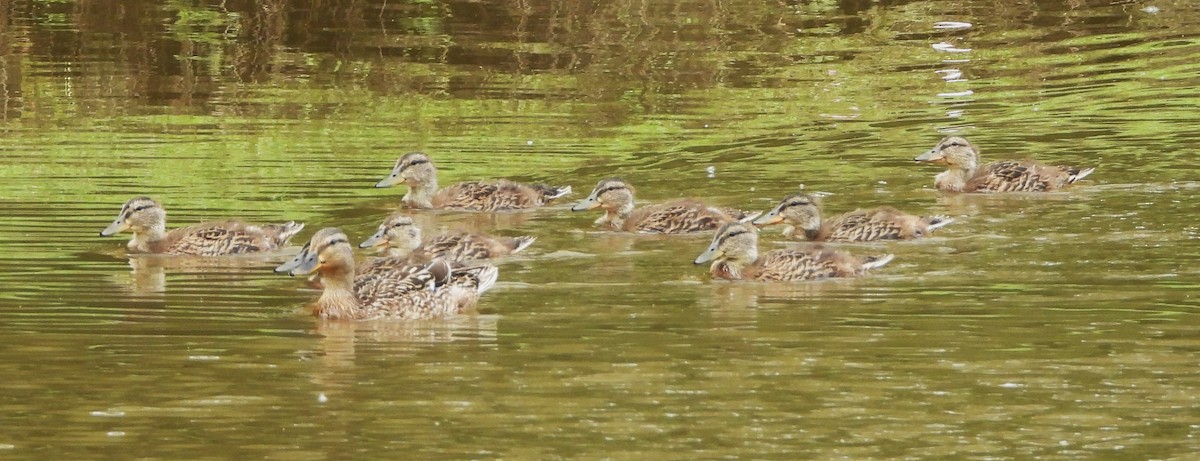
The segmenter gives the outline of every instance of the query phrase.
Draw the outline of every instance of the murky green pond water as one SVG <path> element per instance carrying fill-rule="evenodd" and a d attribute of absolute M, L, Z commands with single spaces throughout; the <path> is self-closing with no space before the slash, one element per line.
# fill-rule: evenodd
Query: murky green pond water
<path fill-rule="evenodd" d="M 1 459 L 698 459 L 1193 459 L 1200 450 L 1200 325 L 1199 282 L 1200 9 L 1184 0 L 699 2 L 453 1 L 444 2 L 30 1 L 0 3 L 0 177 L 4 215 L 0 230 L 0 455 Z M 597 232 L 593 214 L 568 212 L 569 203 L 522 214 L 414 213 L 426 230 L 461 228 L 539 238 L 528 254 L 502 261 L 500 285 L 482 299 L 479 314 L 428 323 L 320 323 L 302 312 L 316 292 L 269 270 L 289 253 L 219 263 L 125 256 L 124 239 L 97 237 L 129 196 L 147 194 L 162 200 L 176 226 L 221 217 L 306 221 L 300 241 L 327 225 L 364 239 L 398 204 L 404 188 L 372 189 L 401 153 L 427 150 L 441 166 L 441 182 L 501 177 L 573 185 L 578 199 L 604 176 L 626 177 L 645 203 L 692 195 L 727 207 L 764 208 L 798 187 L 836 193 L 825 202 L 830 213 L 881 204 L 959 219 L 930 239 L 912 243 L 845 245 L 854 252 L 895 252 L 895 263 L 859 280 L 777 285 L 716 283 L 691 262 L 711 236 L 659 238 Z M 1100 167 L 1079 187 L 1046 196 L 944 196 L 931 189 L 936 168 L 911 163 L 946 133 L 968 134 L 989 159 L 1023 158 Z M 763 247 L 782 246 L 775 230 L 764 233 Z"/>

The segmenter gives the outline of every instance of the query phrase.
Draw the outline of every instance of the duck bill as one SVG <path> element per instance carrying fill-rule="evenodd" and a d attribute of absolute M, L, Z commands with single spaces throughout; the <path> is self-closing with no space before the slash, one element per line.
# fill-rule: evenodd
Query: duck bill
<path fill-rule="evenodd" d="M 289 273 L 301 264 L 307 254 L 309 246 L 307 243 L 295 256 L 274 269 L 274 273 Z"/>
<path fill-rule="evenodd" d="M 584 211 L 594 209 L 602 206 L 598 199 L 594 196 L 590 196 L 570 207 L 572 211 Z"/>
<path fill-rule="evenodd" d="M 778 209 L 774 209 L 752 221 L 752 224 L 759 226 L 766 226 L 780 223 L 784 220 L 780 214 Z"/>
<path fill-rule="evenodd" d="M 100 231 L 100 236 L 111 236 L 129 229 L 129 224 L 123 220 L 119 219 L 108 226 L 104 230 Z"/>
<path fill-rule="evenodd" d="M 717 255 L 717 249 L 715 245 L 711 246 L 694 260 L 694 264 L 699 265 L 707 263 L 713 260 Z"/>
<path fill-rule="evenodd" d="M 374 187 L 378 188 L 382 188 L 389 187 L 396 184 L 405 182 L 404 180 L 400 175 L 400 169 L 394 169 L 388 176 L 376 183 Z"/>
<path fill-rule="evenodd" d="M 317 255 L 311 253 L 305 252 L 304 256 L 298 265 L 289 271 L 289 275 L 294 276 L 301 274 L 308 274 L 314 272 L 319 268 Z"/>
<path fill-rule="evenodd" d="M 940 161 L 944 160 L 944 156 L 941 155 L 939 151 L 934 150 L 930 150 L 916 157 L 914 161 L 918 162 L 937 163 Z"/>
<path fill-rule="evenodd" d="M 385 230 L 379 230 L 373 235 L 358 245 L 358 247 L 363 249 L 375 247 L 387 244 L 389 242 L 386 236 Z"/>

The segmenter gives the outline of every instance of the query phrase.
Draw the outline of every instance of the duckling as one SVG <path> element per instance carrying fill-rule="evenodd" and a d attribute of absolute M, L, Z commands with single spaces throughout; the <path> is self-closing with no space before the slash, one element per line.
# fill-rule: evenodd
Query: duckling
<path fill-rule="evenodd" d="M 935 177 L 935 185 L 939 190 L 947 192 L 1047 192 L 1056 190 L 1082 179 L 1094 172 L 1095 168 L 1081 168 L 1070 166 L 1048 166 L 1029 161 L 997 161 L 979 167 L 979 150 L 963 137 L 953 136 L 945 138 L 929 151 L 915 158 L 915 161 L 948 166 L 947 170 Z"/>
<path fill-rule="evenodd" d="M 388 187 L 397 183 L 405 183 L 410 187 L 402 200 L 408 207 L 423 209 L 441 208 L 492 212 L 536 208 L 573 192 L 570 186 L 557 187 L 540 184 L 526 184 L 505 180 L 485 182 L 461 182 L 439 190 L 436 169 L 429 156 L 421 152 L 412 152 L 400 157 L 389 175 L 374 186 L 378 188 Z"/>
<path fill-rule="evenodd" d="M 318 272 L 325 290 L 314 306 L 313 315 L 325 319 L 346 320 L 397 319 L 401 320 L 437 318 L 459 313 L 474 306 L 480 295 L 495 285 L 499 269 L 490 265 L 454 268 L 446 260 L 438 259 L 422 264 L 406 264 L 395 258 L 382 258 L 383 262 L 374 264 L 364 271 L 358 273 L 349 239 L 340 229 L 326 228 L 316 233 L 298 257 L 299 263 L 289 261 L 276 268 L 276 272 L 287 272 L 292 275 Z"/>
<path fill-rule="evenodd" d="M 891 207 L 880 207 L 863 210 L 856 210 L 821 221 L 818 199 L 812 195 L 799 193 L 785 197 L 775 208 L 753 221 L 754 225 L 765 226 L 780 223 L 786 224 L 783 234 L 789 238 L 804 238 L 811 241 L 844 241 L 855 242 L 879 240 L 898 240 L 920 238 L 939 228 L 954 222 L 952 218 L 939 215 L 925 217 L 908 214 Z M 796 233 L 798 227 L 802 232 Z"/>
<path fill-rule="evenodd" d="M 378 231 L 365 241 L 359 244 L 360 248 L 384 246 L 389 256 L 396 257 L 412 256 L 416 260 L 428 261 L 437 258 L 444 258 L 453 261 L 463 261 L 491 259 L 523 251 L 537 239 L 531 236 L 523 236 L 508 238 L 458 232 L 438 235 L 422 243 L 420 229 L 409 216 L 397 213 L 390 216 L 379 225 Z"/>
<path fill-rule="evenodd" d="M 669 234 L 690 233 L 716 229 L 722 224 L 752 219 L 757 216 L 743 211 L 729 208 L 712 207 L 694 199 L 681 199 L 634 209 L 634 188 L 621 178 L 607 178 L 599 182 L 588 197 L 572 206 L 571 211 L 585 211 L 601 207 L 606 213 L 594 222 L 601 227 L 619 231 Z"/>
<path fill-rule="evenodd" d="M 134 234 L 126 246 L 131 252 L 182 255 L 212 256 L 253 253 L 271 251 L 287 243 L 289 239 L 302 230 L 305 225 L 292 221 L 286 223 L 256 225 L 234 220 L 207 222 L 166 231 L 166 212 L 160 204 L 149 197 L 141 196 L 127 200 L 114 222 L 100 232 L 100 236 L 110 236 L 128 230 Z"/>
<path fill-rule="evenodd" d="M 707 250 L 693 261 L 698 265 L 712 261 L 710 271 L 713 277 L 732 280 L 749 279 L 764 281 L 797 281 L 841 277 L 854 277 L 862 275 L 868 270 L 881 267 L 889 263 L 894 257 L 890 254 L 862 257 L 856 257 L 844 252 L 825 249 L 815 245 L 802 249 L 783 249 L 770 251 L 760 257 L 757 248 L 758 230 L 748 223 L 735 222 L 722 225 Z"/>

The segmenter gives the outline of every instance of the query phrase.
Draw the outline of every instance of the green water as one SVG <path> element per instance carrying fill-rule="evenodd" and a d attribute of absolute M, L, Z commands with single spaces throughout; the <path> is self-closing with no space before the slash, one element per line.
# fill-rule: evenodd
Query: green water
<path fill-rule="evenodd" d="M 32 1 L 0 3 L 0 207 L 0 316 L 0 459 L 987 459 L 1193 459 L 1200 450 L 1200 317 L 1198 311 L 1200 84 L 1200 10 L 1187 1 L 1031 1 L 598 2 Z M 599 215 L 569 212 L 570 202 L 518 214 L 413 213 L 427 233 L 454 228 L 539 238 L 526 254 L 501 261 L 500 282 L 472 315 L 430 323 L 321 323 L 303 312 L 318 293 L 269 270 L 292 252 L 220 262 L 127 257 L 123 239 L 97 236 L 129 197 L 149 194 L 165 204 L 170 226 L 226 217 L 308 223 L 298 242 L 323 226 L 338 226 L 360 240 L 398 206 L 404 188 L 373 189 L 399 155 L 420 148 L 440 165 L 442 183 L 500 177 L 574 186 L 578 200 L 601 178 L 618 175 L 635 185 L 642 203 L 689 196 L 726 206 L 763 209 L 799 187 L 829 192 L 828 213 L 887 204 L 915 213 L 951 215 L 958 222 L 919 242 L 845 245 L 853 253 L 896 253 L 895 262 L 863 279 L 784 285 L 715 282 L 690 261 L 706 248 L 710 235 L 664 238 L 599 232 L 590 224 Z M 1079 186 L 1048 196 L 944 196 L 931 189 L 937 168 L 911 162 L 946 133 L 967 134 L 988 159 L 1025 158 L 1100 168 Z M 769 230 L 760 246 L 782 247 L 776 230 Z"/>

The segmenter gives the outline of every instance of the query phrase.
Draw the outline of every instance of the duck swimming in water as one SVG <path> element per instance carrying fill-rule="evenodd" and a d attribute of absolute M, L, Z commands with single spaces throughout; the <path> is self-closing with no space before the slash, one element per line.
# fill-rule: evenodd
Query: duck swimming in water
<path fill-rule="evenodd" d="M 1070 166 L 1048 166 L 1029 161 L 998 161 L 979 166 L 979 150 L 963 137 L 953 136 L 945 138 L 930 150 L 915 158 L 916 162 L 947 166 L 947 170 L 935 177 L 935 186 L 943 192 L 1048 192 L 1057 190 L 1082 179 L 1094 172 L 1095 168 L 1082 168 Z"/>

